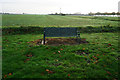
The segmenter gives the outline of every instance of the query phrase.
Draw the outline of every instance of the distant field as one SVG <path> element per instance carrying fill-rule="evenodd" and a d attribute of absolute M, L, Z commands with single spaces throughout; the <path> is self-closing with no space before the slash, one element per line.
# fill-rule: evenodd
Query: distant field
<path fill-rule="evenodd" d="M 2 18 L 2 26 L 5 27 L 13 27 L 28 26 L 35 26 L 44 27 L 42 26 L 49 27 L 55 27 L 53 26 L 58 27 L 79 27 L 94 26 L 92 27 L 104 26 L 108 25 L 116 27 L 118 26 L 118 18 L 116 17 L 103 17 L 87 16 L 64 16 L 48 15 L 3 15 Z"/>

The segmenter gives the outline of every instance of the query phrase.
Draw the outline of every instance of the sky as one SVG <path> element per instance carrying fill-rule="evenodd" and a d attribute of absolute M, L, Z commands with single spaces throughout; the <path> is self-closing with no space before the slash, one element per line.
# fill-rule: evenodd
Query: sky
<path fill-rule="evenodd" d="M 0 12 L 9 13 L 21 13 L 19 14 L 23 13 L 36 14 L 44 14 L 57 13 L 55 12 L 60 13 L 60 9 L 61 7 L 61 12 L 64 13 L 79 13 L 86 14 L 91 12 L 95 13 L 96 12 L 118 12 L 118 4 L 119 0 L 0 0 Z"/>

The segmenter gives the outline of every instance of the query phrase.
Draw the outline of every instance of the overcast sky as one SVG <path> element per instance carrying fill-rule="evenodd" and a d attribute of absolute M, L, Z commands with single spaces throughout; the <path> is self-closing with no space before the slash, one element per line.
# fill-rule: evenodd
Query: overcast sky
<path fill-rule="evenodd" d="M 54 12 L 60 13 L 60 9 L 61 7 L 61 12 L 64 13 L 74 13 L 78 12 L 82 13 L 97 12 L 118 12 L 118 4 L 119 0 L 0 0 L 1 6 L 0 4 L 0 8 L 2 5 L 2 9 L 0 9 L 0 12 L 18 13 L 24 13 L 39 14 L 43 14 L 56 13 Z"/>

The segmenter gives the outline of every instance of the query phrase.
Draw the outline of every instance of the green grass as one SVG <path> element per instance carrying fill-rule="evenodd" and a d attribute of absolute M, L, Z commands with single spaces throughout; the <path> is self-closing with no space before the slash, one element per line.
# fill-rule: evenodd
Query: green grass
<path fill-rule="evenodd" d="M 2 26 L 5 27 L 9 27 L 14 26 L 12 27 L 28 26 L 33 26 L 48 27 L 55 27 L 53 26 L 58 27 L 81 27 L 92 26 L 96 27 L 100 26 L 104 26 L 108 25 L 118 27 L 118 20 L 117 22 L 118 18 L 116 17 L 101 17 L 85 16 L 63 16 L 47 15 L 2 15 Z"/>
<path fill-rule="evenodd" d="M 103 78 L 111 80 L 118 79 L 118 60 L 120 56 L 118 48 L 118 33 L 119 29 L 118 24 L 119 19 L 116 17 L 103 17 L 81 16 L 64 16 L 42 15 L 2 15 L 3 19 L 2 24 L 3 22 L 2 37 L 2 77 L 5 78 L 83 78 L 92 78 L 99 78 L 97 79 Z M 29 41 L 32 41 L 43 38 L 43 27 L 77 27 L 80 31 L 81 38 L 86 38 L 86 40 L 90 43 L 86 44 L 74 45 L 69 46 L 65 45 L 57 46 L 47 46 L 41 45 L 37 46 L 37 45 L 30 46 Z M 89 53 L 89 55 L 83 54 L 81 55 L 75 54 L 79 52 L 82 53 Z M 32 55 L 32 57 L 28 57 L 25 55 Z"/>
<path fill-rule="evenodd" d="M 29 43 L 26 42 L 31 41 L 38 39 L 41 39 L 43 36 L 41 34 L 35 35 L 28 34 L 24 35 L 14 35 L 8 36 L 10 35 L 4 35 L 3 38 L 3 78 L 6 74 L 7 76 L 7 78 L 69 78 L 99 78 L 114 79 L 118 77 L 118 58 L 119 54 L 117 53 L 118 51 L 118 34 L 116 33 L 96 33 L 88 34 L 82 33 L 81 36 L 82 38 L 86 38 L 87 41 L 89 41 L 89 44 L 83 44 L 71 46 L 66 46 L 64 45 L 56 47 L 52 46 L 44 46 L 44 45 L 29 47 Z M 89 53 L 89 55 L 77 55 L 76 52 L 78 50 L 82 52 Z M 25 55 L 27 54 L 31 54 L 34 56 L 30 57 L 26 57 Z M 98 62 L 96 63 L 95 64 L 96 60 L 93 56 L 97 57 L 98 58 Z M 47 69 L 54 72 L 52 73 L 50 73 L 45 70 Z M 31 59 L 29 61 L 25 62 L 23 62 L 27 59 Z M 90 61 L 90 64 L 87 63 L 87 61 Z M 7 75 L 10 73 L 12 73 L 12 75 Z M 113 45 L 111 46 L 107 45 L 109 44 Z M 59 54 L 58 51 L 61 51 Z M 70 76 L 67 75 L 71 74 L 70 75 Z M 53 53 L 55 52 L 56 54 Z M 85 47 L 85 51 L 84 49 Z"/>

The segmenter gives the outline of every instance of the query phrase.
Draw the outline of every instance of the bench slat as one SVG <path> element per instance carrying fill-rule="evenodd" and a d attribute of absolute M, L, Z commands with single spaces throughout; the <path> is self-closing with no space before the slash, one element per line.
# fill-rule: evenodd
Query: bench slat
<path fill-rule="evenodd" d="M 46 27 L 45 29 L 44 27 L 45 34 L 44 32 L 46 38 L 47 37 L 72 37 L 75 36 L 73 37 L 77 36 L 77 28 L 70 28 L 66 27 L 68 28 L 63 27 L 65 28 L 60 28 L 50 27 Z"/>

